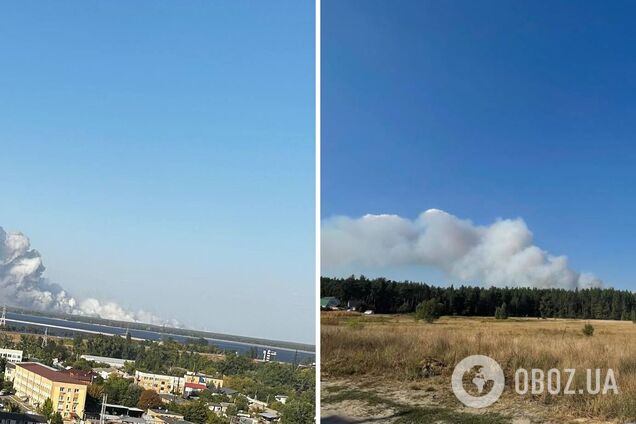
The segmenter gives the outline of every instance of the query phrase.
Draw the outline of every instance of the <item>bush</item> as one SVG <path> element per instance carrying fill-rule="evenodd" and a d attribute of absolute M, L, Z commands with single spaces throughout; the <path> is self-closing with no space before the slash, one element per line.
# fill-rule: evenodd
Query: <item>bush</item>
<path fill-rule="evenodd" d="M 583 334 L 588 337 L 593 336 L 594 332 L 594 328 L 591 324 L 587 324 L 583 327 L 582 332 Z"/>
<path fill-rule="evenodd" d="M 416 309 L 416 319 L 425 321 L 431 323 L 436 320 L 441 316 L 442 305 L 438 303 L 436 299 L 430 299 L 419 304 Z"/>
<path fill-rule="evenodd" d="M 51 417 L 50 422 L 50 424 L 63 424 L 63 419 L 60 413 L 59 412 L 55 412 Z"/>
<path fill-rule="evenodd" d="M 503 303 L 501 307 L 497 307 L 495 310 L 495 318 L 498 319 L 506 319 L 508 318 L 507 307 L 506 303 Z"/>

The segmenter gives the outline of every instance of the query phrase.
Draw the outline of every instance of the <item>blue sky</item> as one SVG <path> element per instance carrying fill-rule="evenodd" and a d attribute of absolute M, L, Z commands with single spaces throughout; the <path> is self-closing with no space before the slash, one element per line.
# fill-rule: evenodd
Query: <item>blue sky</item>
<path fill-rule="evenodd" d="M 355 217 L 368 213 L 394 213 L 411 219 L 428 208 L 438 208 L 483 225 L 499 218 L 523 218 L 534 235 L 537 245 L 553 254 L 567 255 L 574 269 L 593 272 L 613 287 L 636 289 L 632 265 L 636 226 L 632 224 L 636 211 L 636 144 L 633 139 L 636 133 L 636 29 L 632 21 L 636 8 L 633 2 L 431 1 L 324 0 L 322 4 L 322 217 L 345 215 Z M 361 270 L 371 274 L 442 282 L 442 274 L 412 266 Z"/>
<path fill-rule="evenodd" d="M 78 297 L 92 296 L 115 301 L 133 310 L 143 309 L 167 318 L 175 318 L 188 326 L 222 332 L 314 343 L 314 8 L 312 3 L 289 0 L 273 2 L 196 1 L 98 2 L 4 2 L 0 7 L 0 92 L 0 227 L 25 233 L 44 258 L 48 277 Z"/>

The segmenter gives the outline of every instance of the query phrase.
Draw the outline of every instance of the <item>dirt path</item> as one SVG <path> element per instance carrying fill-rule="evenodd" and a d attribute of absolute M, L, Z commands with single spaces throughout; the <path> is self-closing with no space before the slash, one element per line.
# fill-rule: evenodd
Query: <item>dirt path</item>
<path fill-rule="evenodd" d="M 458 402 L 442 382 L 435 379 L 422 383 L 379 382 L 375 379 L 358 379 L 352 380 L 321 380 L 321 422 L 327 424 L 360 424 L 365 423 L 392 424 L 429 423 L 442 424 L 615 424 L 619 423 L 578 418 L 550 417 L 552 411 L 540 405 L 525 403 L 521 405 L 516 402 L 502 400 L 485 411 L 466 408 Z"/>

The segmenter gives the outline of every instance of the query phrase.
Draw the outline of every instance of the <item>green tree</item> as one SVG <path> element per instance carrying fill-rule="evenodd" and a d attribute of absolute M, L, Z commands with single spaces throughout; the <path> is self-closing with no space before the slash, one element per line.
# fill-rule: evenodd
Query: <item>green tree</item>
<path fill-rule="evenodd" d="M 160 396 L 152 390 L 143 390 L 139 398 L 137 406 L 142 409 L 146 410 L 159 407 L 163 404 Z"/>
<path fill-rule="evenodd" d="M 282 423 L 307 424 L 313 424 L 315 414 L 313 405 L 309 402 L 297 400 L 292 400 L 285 405 L 282 415 Z"/>
<path fill-rule="evenodd" d="M 233 404 L 232 404 L 227 407 L 226 412 L 227 416 L 236 416 L 238 412 L 238 411 L 237 407 Z"/>
<path fill-rule="evenodd" d="M 191 422 L 199 424 L 204 424 L 207 420 L 209 411 L 204 402 L 200 401 L 194 401 L 185 406 L 183 411 L 184 419 Z"/>
<path fill-rule="evenodd" d="M 207 424 L 225 424 L 229 422 L 226 418 L 221 417 L 214 413 L 210 413 L 212 414 L 208 414 L 208 417 Z"/>
<path fill-rule="evenodd" d="M 52 416 L 50 420 L 50 424 L 64 424 L 64 422 L 62 416 L 59 412 L 55 412 Z"/>
<path fill-rule="evenodd" d="M 236 353 L 227 354 L 223 361 L 218 364 L 218 368 L 221 373 L 225 375 L 232 375 L 243 374 L 247 371 L 253 368 L 252 365 L 252 361 L 248 358 L 244 356 L 235 354 Z"/>
<path fill-rule="evenodd" d="M 50 398 L 47 398 L 43 404 L 39 411 L 45 418 L 50 419 L 52 414 L 53 414 L 53 406 L 52 402 Z"/>
<path fill-rule="evenodd" d="M 419 320 L 423 320 L 429 323 L 431 323 L 436 320 L 441 316 L 441 306 L 436 299 L 430 299 L 419 304 L 416 309 L 416 318 Z"/>
<path fill-rule="evenodd" d="M 128 387 L 131 383 L 130 381 L 120 377 L 112 375 L 104 382 L 103 390 L 106 395 L 107 393 L 109 402 L 112 403 L 121 404 L 126 394 Z"/>
<path fill-rule="evenodd" d="M 137 405 L 140 399 L 140 395 L 143 393 L 143 388 L 136 384 L 129 384 L 125 391 L 121 401 L 124 406 L 133 407 Z"/>
<path fill-rule="evenodd" d="M 21 410 L 19 406 L 15 403 L 10 401 L 7 401 L 5 404 L 5 409 L 7 412 L 11 412 L 13 413 L 17 412 L 21 412 Z"/>
<path fill-rule="evenodd" d="M 631 312 L 631 321 L 636 324 L 636 309 L 633 309 Z"/>
<path fill-rule="evenodd" d="M 244 396 L 240 395 L 235 398 L 234 403 L 238 410 L 247 411 L 248 411 L 249 405 L 247 398 Z"/>
<path fill-rule="evenodd" d="M 508 318 L 507 307 L 506 303 L 504 302 L 501 306 L 496 308 L 495 313 L 495 318 L 498 319 L 506 319 Z"/>

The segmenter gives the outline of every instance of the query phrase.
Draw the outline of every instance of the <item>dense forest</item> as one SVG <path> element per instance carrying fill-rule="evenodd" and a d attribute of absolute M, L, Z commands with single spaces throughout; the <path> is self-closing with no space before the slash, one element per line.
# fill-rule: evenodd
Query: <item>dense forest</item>
<path fill-rule="evenodd" d="M 344 279 L 321 277 L 321 297 L 332 296 L 337 298 L 344 307 L 350 300 L 360 304 L 359 309 L 369 309 L 379 313 L 412 313 L 421 302 L 433 299 L 439 303 L 442 315 L 477 316 L 494 316 L 497 308 L 505 304 L 508 315 L 522 317 L 598 319 L 627 320 L 632 319 L 636 314 L 636 293 L 608 288 L 579 289 L 575 290 L 516 287 L 509 288 L 461 286 L 436 287 L 422 283 L 390 281 L 384 278 L 372 279 L 352 276 Z"/>

